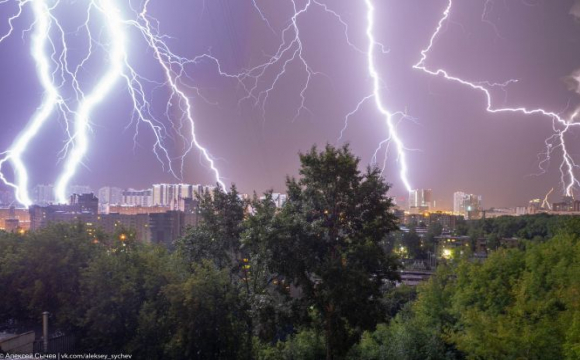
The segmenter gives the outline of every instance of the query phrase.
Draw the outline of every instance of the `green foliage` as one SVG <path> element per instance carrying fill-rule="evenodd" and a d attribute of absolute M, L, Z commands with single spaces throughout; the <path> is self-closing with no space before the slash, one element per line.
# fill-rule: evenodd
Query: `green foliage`
<path fill-rule="evenodd" d="M 169 268 L 171 261 L 165 249 L 161 247 L 122 243 L 99 254 L 82 273 L 82 305 L 84 313 L 81 319 L 81 328 L 84 329 L 82 344 L 83 348 L 93 351 L 113 352 L 122 350 L 128 352 L 142 354 L 153 350 L 149 347 L 141 347 L 146 342 L 138 341 L 138 345 L 133 344 L 137 333 L 142 339 L 145 331 L 141 328 L 149 315 L 148 311 L 155 311 L 160 307 L 150 308 L 151 304 L 158 304 L 163 302 L 161 291 L 172 281 L 174 276 Z"/>
<path fill-rule="evenodd" d="M 423 248 L 420 236 L 416 232 L 415 228 L 411 228 L 408 232 L 403 234 L 402 239 L 402 245 L 407 251 L 407 256 L 411 259 L 422 259 L 426 258 L 426 252 Z"/>
<path fill-rule="evenodd" d="M 170 303 L 169 320 L 173 327 L 173 334 L 167 346 L 167 351 L 171 358 L 206 359 L 240 359 L 249 358 L 251 353 L 251 343 L 249 347 L 243 335 L 246 327 L 245 310 L 236 290 L 230 281 L 229 272 L 225 270 L 220 270 L 212 261 L 204 260 L 200 263 L 194 265 L 193 274 L 184 283 L 168 286 L 164 292 Z"/>
<path fill-rule="evenodd" d="M 46 228 L 38 232 L 21 235 L 4 234 L 1 238 L 0 255 L 0 282 L 5 288 L 2 295 L 3 299 L 0 306 L 0 321 L 14 319 L 27 321 L 39 319 L 43 311 L 49 311 L 52 315 L 52 321 L 58 326 L 64 329 L 69 329 L 74 327 L 77 315 L 76 306 L 80 300 L 80 287 L 81 271 L 86 268 L 99 247 L 88 234 L 85 227 L 80 224 L 70 225 L 57 224 Z"/>
<path fill-rule="evenodd" d="M 437 222 L 433 222 L 429 227 L 427 232 L 424 237 L 423 248 L 423 252 L 430 252 L 434 254 L 437 242 L 436 237 L 441 235 L 443 231 L 443 226 Z"/>
<path fill-rule="evenodd" d="M 382 298 L 385 281 L 396 279 L 397 261 L 383 250 L 389 233 L 397 227 L 386 185 L 377 169 L 358 170 L 359 161 L 346 147 L 339 149 L 328 146 L 321 153 L 315 149 L 301 156 L 300 180 L 287 180 L 289 200 L 282 209 L 277 209 L 269 192 L 262 200 L 242 201 L 235 187 L 227 193 L 220 189 L 198 198 L 201 222 L 178 242 L 174 252 L 155 246 L 136 243 L 133 232 L 122 229 L 111 235 L 92 235 L 81 225 L 58 224 L 25 236 L 0 233 L 0 283 L 10 289 L 0 304 L 0 321 L 37 319 L 43 311 L 52 312 L 56 328 L 78 335 L 80 350 L 108 353 L 130 353 L 140 358 L 193 359 L 236 359 L 253 358 L 314 359 L 343 357 L 364 331 L 372 329 L 386 315 L 385 308 L 393 316 L 412 295 L 402 290 L 391 298 Z M 295 325 L 302 329 L 295 334 Z"/>
<path fill-rule="evenodd" d="M 273 219 L 271 232 L 267 237 L 269 242 L 267 246 L 271 252 L 270 268 L 300 290 L 303 308 L 315 308 L 323 323 L 327 345 L 327 359 L 343 355 L 363 331 L 372 328 L 383 315 L 380 299 L 383 280 L 396 278 L 396 261 L 382 250 L 381 243 L 389 232 L 396 229 L 395 217 L 389 212 L 392 204 L 386 194 L 389 188 L 383 181 L 377 169 L 368 169 L 362 175 L 358 168 L 358 159 L 350 154 L 348 147 L 336 149 L 328 145 L 320 154 L 316 148 L 301 156 L 300 180 L 287 179 L 288 201 L 280 213 Z"/>
<path fill-rule="evenodd" d="M 326 355 L 324 336 L 318 331 L 314 329 L 305 329 L 290 337 L 285 341 L 277 342 L 275 346 L 265 345 L 260 343 L 256 343 L 256 358 L 259 360 L 292 360 L 296 359 L 305 360 L 316 360 L 323 359 Z"/>
<path fill-rule="evenodd" d="M 268 246 L 278 231 L 272 226 L 277 214 L 277 208 L 272 200 L 271 192 L 265 194 L 264 198 L 259 201 L 255 195 L 250 205 L 252 209 L 252 216 L 247 217 L 242 235 L 241 246 L 241 251 L 244 255 L 240 275 L 242 282 L 241 291 L 250 308 L 251 325 L 253 333 L 263 340 L 267 341 L 285 336 L 293 319 L 302 316 L 295 311 L 294 304 L 287 288 L 288 284 L 281 278 L 272 272 L 270 264 L 272 253 Z"/>
<path fill-rule="evenodd" d="M 436 275 L 419 288 L 417 300 L 401 311 L 387 324 L 379 325 L 376 331 L 364 333 L 360 343 L 351 350 L 351 358 L 371 359 L 578 359 L 580 354 L 580 303 L 577 298 L 580 293 L 580 244 L 577 237 L 576 227 L 577 219 L 564 223 L 554 238 L 544 242 L 529 243 L 523 249 L 499 249 L 483 262 L 470 262 L 464 259 L 448 266 L 439 266 Z"/>
<path fill-rule="evenodd" d="M 388 318 L 393 318 L 397 314 L 408 304 L 412 302 L 416 299 L 417 293 L 416 288 L 412 286 L 401 284 L 401 285 L 393 288 L 385 289 L 385 292 L 383 296 L 383 303 L 385 308 L 386 314 Z"/>
<path fill-rule="evenodd" d="M 269 192 L 260 200 L 242 201 L 234 186 L 228 194 L 221 190 L 200 197 L 201 223 L 177 241 L 177 251 L 135 242 L 134 233 L 121 229 L 110 235 L 89 233 L 84 226 L 56 224 L 35 233 L 21 234 L 0 233 L 0 321 L 38 321 L 42 311 L 50 311 L 52 327 L 78 335 L 78 350 L 111 353 L 132 353 L 136 358 L 191 359 L 465 359 L 580 359 L 580 219 L 572 217 L 534 216 L 462 222 L 457 231 L 476 239 L 484 235 L 493 251 L 487 260 L 475 262 L 464 256 L 438 266 L 435 276 L 417 288 L 395 285 L 397 262 L 389 253 L 395 242 L 406 247 L 410 257 L 419 258 L 432 249 L 433 239 L 442 232 L 441 226 L 430 226 L 423 241 L 412 231 L 398 239 L 391 231 L 397 229 L 385 183 L 376 169 L 359 170 L 359 161 L 345 148 L 328 147 L 301 155 L 300 178 L 287 180 L 289 200 L 282 209 L 276 208 Z M 500 245 L 503 237 L 519 237 L 519 248 L 503 249 Z"/>
<path fill-rule="evenodd" d="M 189 263 L 199 263 L 204 259 L 213 261 L 220 268 L 235 265 L 239 259 L 240 237 L 243 227 L 242 223 L 244 219 L 245 202 L 239 196 L 236 187 L 232 186 L 229 193 L 218 187 L 212 194 L 208 193 L 198 195 L 201 223 L 197 226 L 189 229 L 189 233 L 177 242 L 178 249 Z"/>
<path fill-rule="evenodd" d="M 536 214 L 538 215 L 514 216 L 505 216 L 489 219 L 476 220 L 459 223 L 456 228 L 456 235 L 468 235 L 474 237 L 493 236 L 498 239 L 505 238 L 517 238 L 531 240 L 547 240 L 551 238 L 555 235 L 562 232 L 571 233 L 580 231 L 579 220 L 573 216 L 552 215 L 544 214 Z"/>
<path fill-rule="evenodd" d="M 559 359 L 564 358 L 567 338 L 574 338 L 573 321 L 578 311 L 576 296 L 580 283 L 580 247 L 575 237 L 570 235 L 559 235 L 544 244 L 530 245 L 528 251 L 514 250 L 495 252 L 485 263 L 478 265 L 470 265 L 458 272 L 457 291 L 455 295 L 454 310 L 458 317 L 461 325 L 461 331 L 451 331 L 449 339 L 455 343 L 459 349 L 473 356 L 485 358 L 502 358 Z"/>

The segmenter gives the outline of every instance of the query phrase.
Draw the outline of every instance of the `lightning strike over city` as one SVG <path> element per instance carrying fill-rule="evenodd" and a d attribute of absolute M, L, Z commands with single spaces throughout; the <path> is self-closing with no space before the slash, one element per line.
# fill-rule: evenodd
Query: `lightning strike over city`
<path fill-rule="evenodd" d="M 227 189 L 232 183 L 245 192 L 281 189 L 285 175 L 294 175 L 295 153 L 326 144 L 347 145 L 366 163 L 380 168 L 382 176 L 393 185 L 393 197 L 405 203 L 414 189 L 437 189 L 437 202 L 444 208 L 452 205 L 452 194 L 458 191 L 481 193 L 493 205 L 501 207 L 539 197 L 547 210 L 558 195 L 573 198 L 579 186 L 577 152 L 578 73 L 573 42 L 580 38 L 578 3 L 569 0 L 556 4 L 484 0 L 465 3 L 443 0 L 422 4 L 418 1 L 358 1 L 289 0 L 272 3 L 264 1 L 179 1 L 170 8 L 155 0 L 121 2 L 114 0 L 1 0 L 0 48 L 3 53 L 3 129 L 0 139 L 0 178 L 7 203 L 28 207 L 39 202 L 39 193 L 52 193 L 45 202 L 67 204 L 71 194 L 113 185 L 133 194 L 156 183 L 204 184 Z M 540 37 L 534 24 L 540 21 L 550 29 Z M 493 184 L 483 180 L 493 174 Z M 548 198 L 544 190 L 554 188 Z"/>
<path fill-rule="evenodd" d="M 580 141 L 580 0 L 0 0 L 0 359 L 315 359 L 338 360 L 361 359 L 580 359 Z"/>

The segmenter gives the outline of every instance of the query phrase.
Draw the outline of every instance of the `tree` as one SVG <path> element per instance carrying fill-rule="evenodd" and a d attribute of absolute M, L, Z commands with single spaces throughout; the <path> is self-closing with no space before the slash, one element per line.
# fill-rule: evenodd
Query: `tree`
<path fill-rule="evenodd" d="M 292 178 L 287 179 L 288 201 L 272 223 L 272 233 L 269 237 L 269 248 L 271 252 L 270 268 L 299 291 L 302 305 L 317 312 L 323 325 L 326 345 L 326 358 L 330 360 L 343 355 L 360 336 L 363 330 L 372 329 L 383 316 L 381 288 L 386 280 L 393 280 L 397 278 L 395 259 L 383 251 L 380 244 L 390 232 L 397 229 L 395 216 L 390 213 L 393 201 L 386 195 L 389 188 L 376 168 L 369 168 L 363 173 L 358 169 L 359 160 L 350 153 L 348 146 L 337 149 L 328 145 L 321 153 L 314 146 L 310 152 L 300 155 L 301 166 L 299 180 Z"/>
<path fill-rule="evenodd" d="M 436 237 L 441 235 L 443 231 L 443 225 L 438 222 L 433 222 L 429 227 L 427 232 L 424 237 L 424 250 L 430 252 L 434 254 L 437 243 Z"/>
<path fill-rule="evenodd" d="M 407 249 L 408 256 L 412 259 L 422 259 L 426 258 L 424 249 L 422 247 L 421 239 L 414 227 L 409 230 L 410 231 L 403 234 L 402 241 L 403 246 Z"/>
<path fill-rule="evenodd" d="M 167 352 L 170 358 L 181 359 L 246 359 L 251 357 L 251 349 L 243 335 L 247 329 L 247 312 L 237 290 L 230 280 L 229 270 L 217 268 L 211 260 L 204 260 L 193 265 L 193 273 L 185 282 L 168 286 L 164 291 L 170 303 L 169 312 L 169 320 L 173 328 L 173 332 L 167 347 Z"/>
<path fill-rule="evenodd" d="M 0 320 L 36 320 L 44 310 L 51 313 L 52 321 L 60 330 L 70 330 L 76 326 L 78 315 L 78 305 L 80 298 L 80 280 L 83 269 L 87 268 L 91 260 L 99 251 L 99 246 L 94 243 L 94 238 L 89 235 L 85 226 L 80 223 L 76 224 L 53 224 L 41 230 L 23 235 L 9 235 L 2 243 L 8 247 L 0 252 L 0 283 L 6 287 L 4 305 L 0 307 Z"/>
<path fill-rule="evenodd" d="M 207 193 L 198 196 L 201 222 L 197 227 L 191 228 L 183 238 L 178 240 L 178 248 L 191 264 L 197 263 L 204 259 L 213 261 L 220 268 L 235 266 L 239 262 L 240 236 L 243 229 L 242 223 L 244 219 L 245 202 L 239 196 L 236 187 L 232 186 L 229 193 L 218 187 L 213 194 Z"/>
<path fill-rule="evenodd" d="M 245 230 L 242 234 L 241 251 L 244 257 L 242 261 L 240 275 L 242 282 L 241 291 L 250 308 L 250 337 L 252 334 L 258 335 L 261 340 L 270 341 L 275 341 L 286 336 L 294 314 L 288 292 L 284 291 L 276 291 L 277 288 L 285 286 L 283 281 L 270 269 L 269 262 L 272 253 L 268 247 L 272 236 L 277 236 L 272 225 L 277 213 L 277 209 L 272 199 L 272 192 L 267 192 L 260 201 L 255 194 L 250 206 L 252 210 L 251 215 L 247 217 L 244 223 Z"/>
<path fill-rule="evenodd" d="M 163 329 L 161 321 L 164 317 L 165 303 L 162 291 L 175 276 L 170 272 L 175 271 L 171 266 L 171 259 L 165 248 L 157 245 L 144 245 L 127 239 L 123 241 L 118 240 L 104 252 L 95 257 L 83 272 L 81 282 L 82 300 L 78 307 L 83 309 L 81 346 L 86 350 L 109 353 L 124 352 L 150 358 L 161 355 L 159 344 L 168 341 L 159 335 L 153 339 L 149 334 L 156 329 Z M 156 316 L 155 327 L 146 328 L 144 323 L 153 312 Z M 119 235 L 112 238 L 119 239 Z M 156 304 L 153 309 L 151 304 Z"/>

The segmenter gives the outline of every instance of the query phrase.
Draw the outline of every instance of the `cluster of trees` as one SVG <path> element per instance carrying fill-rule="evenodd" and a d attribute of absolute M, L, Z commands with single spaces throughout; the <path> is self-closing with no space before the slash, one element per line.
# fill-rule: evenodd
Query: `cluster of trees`
<path fill-rule="evenodd" d="M 439 223 L 432 223 L 427 229 L 427 231 L 422 238 L 417 232 L 415 226 L 411 226 L 407 232 L 398 231 L 393 233 L 389 236 L 396 250 L 398 247 L 399 251 L 395 251 L 402 257 L 412 259 L 428 259 L 430 255 L 433 256 L 436 250 L 437 241 L 436 237 L 441 235 L 443 231 L 443 226 Z"/>
<path fill-rule="evenodd" d="M 474 245 L 477 239 L 485 238 L 489 249 L 496 250 L 500 247 L 501 239 L 508 238 L 515 238 L 521 240 L 522 248 L 528 240 L 539 242 L 549 240 L 574 217 L 569 216 L 542 214 L 537 215 L 515 216 L 504 216 L 493 218 L 467 221 L 458 219 L 452 235 L 461 236 L 468 236 Z M 392 243 L 405 250 L 400 255 L 412 259 L 426 259 L 435 252 L 436 241 L 435 237 L 442 234 L 443 229 L 441 224 L 435 222 L 426 227 L 427 233 L 421 238 L 415 229 L 426 226 L 422 223 L 411 224 L 409 232 L 395 232 L 390 235 Z"/>
<path fill-rule="evenodd" d="M 529 241 L 514 249 L 497 249 L 483 263 L 461 258 L 439 266 L 433 278 L 417 289 L 396 285 L 398 265 L 392 233 L 397 228 L 386 186 L 376 169 L 359 170 L 359 162 L 347 149 L 328 147 L 301 155 L 300 178 L 287 180 L 288 201 L 282 209 L 277 209 L 268 193 L 264 199 L 241 200 L 235 188 L 200 198 L 201 224 L 176 241 L 174 250 L 135 242 L 132 232 L 120 228 L 116 234 L 89 233 L 82 224 L 56 224 L 35 233 L 19 234 L 0 233 L 0 323 L 39 323 L 42 311 L 50 311 L 52 327 L 77 336 L 77 350 L 104 353 L 132 353 L 135 358 L 192 359 L 249 359 L 272 360 L 309 359 L 580 359 L 580 242 L 580 219 L 547 217 L 487 220 L 468 225 L 499 237 L 525 233 L 533 240 L 539 232 L 545 241 Z M 432 228 L 427 237 L 435 237 L 442 229 Z M 404 241 L 417 242 L 412 232 Z"/>
<path fill-rule="evenodd" d="M 564 226 L 575 216 L 569 216 L 542 214 L 537 215 L 515 216 L 503 216 L 495 218 L 460 222 L 456 229 L 456 235 L 467 235 L 472 237 L 503 238 L 516 238 L 539 241 L 551 239 Z"/>
<path fill-rule="evenodd" d="M 360 172 L 358 159 L 351 155 L 347 147 L 338 149 L 328 146 L 320 152 L 315 148 L 301 156 L 300 177 L 287 179 L 288 201 L 282 209 L 276 209 L 270 195 L 247 202 L 240 199 L 235 187 L 200 198 L 201 224 L 176 241 L 175 250 L 171 252 L 161 247 L 136 243 L 131 233 L 120 229 L 115 235 L 90 235 L 81 224 L 57 224 L 35 233 L 0 235 L 0 281 L 3 297 L 0 303 L 0 322 L 35 320 L 44 310 L 52 313 L 52 323 L 62 331 L 77 334 L 79 350 L 133 353 L 137 358 L 214 359 L 343 359 L 363 333 L 374 329 L 377 323 L 402 306 L 400 297 L 383 298 L 384 291 L 397 277 L 397 259 L 387 251 L 386 235 L 397 228 L 395 218 L 390 212 L 391 200 L 387 195 L 388 188 L 376 168 Z"/>
<path fill-rule="evenodd" d="M 435 275 L 426 283 L 418 289 L 417 300 L 407 303 L 393 319 L 386 323 L 378 325 L 375 331 L 365 333 L 360 342 L 350 352 L 354 359 L 580 359 L 580 303 L 577 298 L 580 291 L 580 223 L 578 219 L 568 218 L 561 226 L 553 238 L 543 242 L 528 241 L 523 248 L 499 249 L 483 262 L 474 262 L 464 259 L 451 263 L 440 265 Z"/>

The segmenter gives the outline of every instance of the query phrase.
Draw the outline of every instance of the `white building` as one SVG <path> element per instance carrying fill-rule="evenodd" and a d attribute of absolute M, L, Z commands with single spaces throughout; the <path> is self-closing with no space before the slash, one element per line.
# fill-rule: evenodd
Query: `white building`
<path fill-rule="evenodd" d="M 99 189 L 98 194 L 99 204 L 109 204 L 116 205 L 122 203 L 123 191 L 122 189 L 115 187 L 103 187 Z"/>
<path fill-rule="evenodd" d="M 196 198 L 196 194 L 202 195 L 208 192 L 212 193 L 216 190 L 214 186 L 210 186 L 187 184 L 154 184 L 152 192 L 152 206 L 167 206 L 173 209 L 178 209 L 180 199 Z"/>
<path fill-rule="evenodd" d="M 468 219 L 470 213 L 476 213 L 482 210 L 482 196 L 480 195 L 469 194 L 462 192 L 455 192 L 453 195 L 453 211 L 455 214 L 462 215 Z"/>
<path fill-rule="evenodd" d="M 408 198 L 409 211 L 417 210 L 418 211 L 427 211 L 431 209 L 433 205 L 432 200 L 432 189 L 416 189 L 409 192 L 409 200 Z"/>
<path fill-rule="evenodd" d="M 131 188 L 122 192 L 122 198 L 121 205 L 149 207 L 152 206 L 152 189 L 136 190 Z"/>

